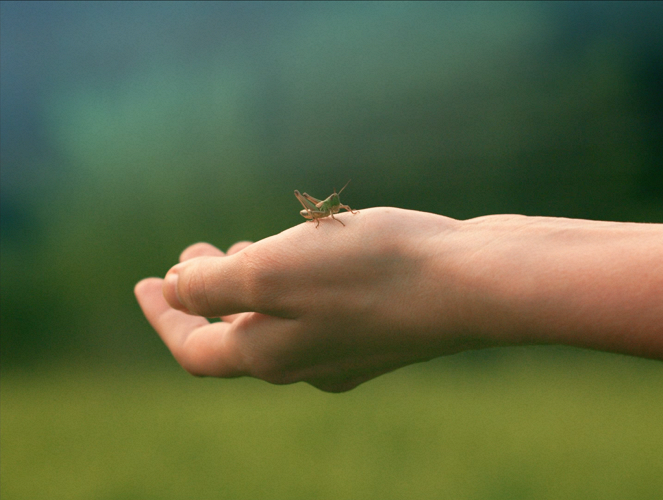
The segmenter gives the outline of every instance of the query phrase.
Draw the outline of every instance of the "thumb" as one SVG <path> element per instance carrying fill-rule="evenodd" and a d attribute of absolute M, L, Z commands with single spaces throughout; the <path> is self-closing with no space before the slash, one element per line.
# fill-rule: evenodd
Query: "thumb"
<path fill-rule="evenodd" d="M 165 277 L 162 287 L 163 296 L 172 308 L 195 315 L 206 317 L 218 317 L 243 312 L 254 311 L 254 306 L 248 298 L 252 295 L 248 292 L 247 283 L 252 282 L 247 275 L 247 266 L 242 265 L 241 260 L 236 255 L 219 257 L 200 257 L 191 259 L 176 265 L 169 270 Z"/>

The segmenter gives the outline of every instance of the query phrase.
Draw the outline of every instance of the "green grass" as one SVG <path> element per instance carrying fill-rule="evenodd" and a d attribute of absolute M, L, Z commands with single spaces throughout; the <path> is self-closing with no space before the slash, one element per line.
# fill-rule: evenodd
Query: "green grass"
<path fill-rule="evenodd" d="M 458 356 L 403 369 L 341 395 L 322 393 L 304 384 L 280 387 L 249 379 L 223 380 L 196 379 L 178 371 L 125 370 L 117 367 L 71 368 L 31 373 L 7 372 L 2 373 L 1 436 L 1 487 L 3 500 L 75 499 L 407 499 L 653 499 L 663 491 L 663 363 L 595 353 L 561 356 L 542 349 L 522 349 L 497 359 Z"/>

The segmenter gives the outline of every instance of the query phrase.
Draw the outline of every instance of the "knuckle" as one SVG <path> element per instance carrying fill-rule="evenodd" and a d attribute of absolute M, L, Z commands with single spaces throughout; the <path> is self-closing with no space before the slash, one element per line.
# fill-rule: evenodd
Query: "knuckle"
<path fill-rule="evenodd" d="M 185 305 L 191 312 L 205 316 L 210 316 L 210 304 L 209 300 L 210 286 L 208 282 L 208 276 L 201 272 L 197 266 L 191 272 L 187 272 L 180 277 L 179 288 L 180 295 Z"/>
<path fill-rule="evenodd" d="M 251 303 L 263 310 L 277 312 L 283 308 L 283 299 L 282 292 L 284 288 L 284 266 L 282 260 L 277 256 L 265 254 L 264 252 L 251 251 L 251 247 L 247 247 L 244 251 L 236 256 L 241 259 L 243 273 L 241 286 L 242 291 Z"/>

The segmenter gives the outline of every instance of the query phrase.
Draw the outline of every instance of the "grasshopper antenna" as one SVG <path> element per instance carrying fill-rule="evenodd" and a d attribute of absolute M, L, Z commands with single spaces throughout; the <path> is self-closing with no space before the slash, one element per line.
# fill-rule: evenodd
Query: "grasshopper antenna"
<path fill-rule="evenodd" d="M 344 187 L 336 194 L 339 194 L 346 188 L 349 183 L 350 183 L 351 179 L 344 185 Z"/>

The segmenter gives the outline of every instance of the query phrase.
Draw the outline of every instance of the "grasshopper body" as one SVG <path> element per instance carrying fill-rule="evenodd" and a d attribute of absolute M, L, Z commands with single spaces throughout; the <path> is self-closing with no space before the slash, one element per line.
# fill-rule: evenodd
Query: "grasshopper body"
<path fill-rule="evenodd" d="M 334 214 L 344 209 L 353 213 L 358 213 L 358 211 L 352 209 L 348 206 L 341 203 L 339 195 L 348 185 L 350 181 L 337 193 L 334 189 L 334 193 L 324 200 L 319 200 L 305 193 L 301 194 L 297 189 L 293 192 L 304 208 L 304 210 L 299 211 L 302 216 L 310 221 L 316 221 L 316 230 L 319 225 L 319 220 L 328 216 L 344 225 L 342 221 L 334 218 Z"/>

